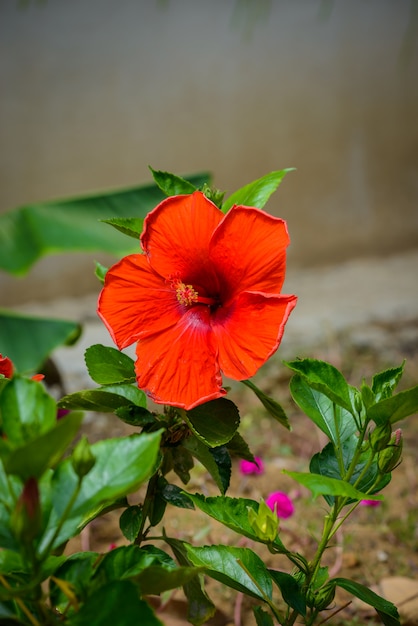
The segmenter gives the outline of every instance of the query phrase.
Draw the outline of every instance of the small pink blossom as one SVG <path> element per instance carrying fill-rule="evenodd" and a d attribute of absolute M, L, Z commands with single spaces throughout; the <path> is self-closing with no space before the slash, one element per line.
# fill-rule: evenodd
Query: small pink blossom
<path fill-rule="evenodd" d="M 375 507 L 379 506 L 381 503 L 381 501 L 375 500 L 371 500 L 365 499 L 360 501 L 360 505 L 362 506 Z"/>
<path fill-rule="evenodd" d="M 254 457 L 256 463 L 242 459 L 240 462 L 240 470 L 241 474 L 247 475 L 252 474 L 262 474 L 264 471 L 264 465 L 262 459 L 259 457 Z"/>
<path fill-rule="evenodd" d="M 288 495 L 283 492 L 278 491 L 270 494 L 266 499 L 266 503 L 272 511 L 276 513 L 278 517 L 284 519 L 288 518 L 292 516 L 294 512 L 294 506 L 292 501 Z"/>

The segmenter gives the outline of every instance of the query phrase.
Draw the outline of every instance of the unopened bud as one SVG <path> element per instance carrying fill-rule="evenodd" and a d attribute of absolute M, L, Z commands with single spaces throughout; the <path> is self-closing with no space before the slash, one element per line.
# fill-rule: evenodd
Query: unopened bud
<path fill-rule="evenodd" d="M 390 441 L 391 437 L 391 425 L 392 424 L 388 423 L 382 426 L 377 426 L 371 433 L 369 437 L 370 444 L 372 448 L 376 453 L 386 448 Z"/>
<path fill-rule="evenodd" d="M 400 462 L 403 448 L 403 441 L 401 429 L 397 429 L 393 434 L 386 448 L 379 453 L 378 460 L 378 464 L 379 470 L 383 473 L 389 473 L 395 469 Z"/>
<path fill-rule="evenodd" d="M 6 378 L 12 378 L 13 374 L 14 368 L 12 361 L 7 357 L 3 357 L 0 353 L 0 375 L 2 375 Z"/>
<path fill-rule="evenodd" d="M 77 444 L 72 454 L 71 460 L 73 468 L 77 475 L 80 479 L 87 475 L 93 467 L 96 461 L 96 459 L 91 450 L 90 444 L 84 435 Z"/>
<path fill-rule="evenodd" d="M 271 510 L 263 500 L 261 500 L 259 505 L 258 512 L 251 508 L 248 508 L 248 519 L 252 529 L 258 538 L 264 542 L 272 543 L 276 539 L 278 531 L 279 524 L 277 515 Z"/>
<path fill-rule="evenodd" d="M 313 606 L 319 611 L 325 610 L 332 602 L 335 596 L 335 583 L 330 582 L 314 593 L 313 598 Z"/>
<path fill-rule="evenodd" d="M 19 541 L 25 544 L 30 543 L 37 535 L 40 529 L 41 521 L 41 514 L 39 492 L 38 484 L 36 479 L 32 477 L 25 482 L 21 495 L 17 501 L 15 509 L 12 514 L 11 519 L 11 524 L 13 532 Z"/>

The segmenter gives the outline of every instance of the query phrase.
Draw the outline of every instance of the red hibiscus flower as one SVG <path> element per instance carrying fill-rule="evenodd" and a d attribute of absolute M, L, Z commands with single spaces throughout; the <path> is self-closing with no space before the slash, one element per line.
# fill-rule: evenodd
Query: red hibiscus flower
<path fill-rule="evenodd" d="M 155 402 L 190 409 L 202 403 L 225 395 L 221 374 L 236 380 L 244 380 L 254 375 L 279 346 L 286 321 L 297 300 L 295 295 L 280 295 L 285 273 L 285 253 L 289 240 L 285 222 L 253 207 L 233 206 L 226 215 L 197 190 L 194 194 L 169 197 L 159 204 L 146 218 L 140 240 L 144 254 L 130 254 L 108 270 L 98 304 L 98 313 L 120 350 L 137 341 L 135 369 L 138 384 Z"/>
<path fill-rule="evenodd" d="M 7 357 L 3 357 L 0 353 L 0 374 L 1 374 L 6 378 L 12 378 L 14 369 L 12 361 Z"/>

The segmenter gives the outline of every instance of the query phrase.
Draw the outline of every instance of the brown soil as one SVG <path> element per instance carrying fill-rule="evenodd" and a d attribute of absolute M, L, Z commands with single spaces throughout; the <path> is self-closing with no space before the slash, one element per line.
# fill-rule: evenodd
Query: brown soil
<path fill-rule="evenodd" d="M 321 532 L 325 506 L 321 499 L 313 501 L 308 493 L 280 471 L 284 468 L 306 471 L 310 457 L 326 443 L 323 436 L 291 401 L 288 389 L 289 373 L 277 357 L 272 360 L 257 377 L 257 383 L 263 390 L 272 395 L 286 408 L 292 425 L 292 432 L 288 432 L 266 415 L 256 398 L 245 387 L 234 385 L 231 395 L 241 412 L 241 432 L 249 443 L 253 453 L 262 457 L 265 464 L 265 474 L 245 477 L 239 474 L 238 462 L 234 462 L 232 479 L 228 495 L 249 497 L 257 500 L 275 490 L 285 491 L 294 498 L 295 510 L 294 516 L 281 522 L 281 537 L 287 547 L 301 552 L 308 557 L 312 555 Z M 353 579 L 368 586 L 375 586 L 392 575 L 418 580 L 418 501 L 416 468 L 418 443 L 418 423 L 416 416 L 400 424 L 404 434 L 404 448 L 403 461 L 393 474 L 392 481 L 385 491 L 386 499 L 380 507 L 359 507 L 344 525 L 333 546 L 327 553 L 325 563 L 332 574 Z M 309 351 L 309 356 L 329 361 L 335 365 L 357 386 L 376 372 L 399 364 L 407 357 L 405 373 L 399 388 L 406 388 L 418 384 L 418 322 L 380 328 L 379 344 L 362 343 L 354 332 L 335 337 L 323 348 Z M 220 543 L 243 546 L 240 537 L 196 511 L 168 507 L 164 522 L 167 534 L 190 541 L 197 545 Z M 208 581 L 209 592 L 219 611 L 212 624 L 240 624 L 244 626 L 255 626 L 251 609 L 252 601 L 217 583 Z M 70 551 L 88 548 L 106 552 L 112 544 L 121 545 L 125 543 L 118 526 L 119 512 L 114 512 L 95 521 L 81 536 L 70 543 Z M 337 626 L 375 623 L 374 615 L 342 593 L 337 596 L 333 608 L 323 617 L 330 617 L 327 623 Z M 86 420 L 85 428 L 91 441 L 127 433 L 127 428 L 114 417 L 95 415 Z M 155 601 L 162 621 L 169 626 L 186 623 L 183 593 L 179 590 L 169 596 Z M 217 492 L 211 478 L 201 466 L 196 466 L 187 490 L 216 496 Z M 261 555 L 270 567 L 290 571 L 289 563 L 282 557 L 274 557 L 258 545 L 246 544 Z"/>

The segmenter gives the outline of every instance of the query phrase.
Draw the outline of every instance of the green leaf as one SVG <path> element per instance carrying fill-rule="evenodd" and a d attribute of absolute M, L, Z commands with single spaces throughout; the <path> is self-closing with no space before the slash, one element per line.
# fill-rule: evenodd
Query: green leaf
<path fill-rule="evenodd" d="M 122 233 L 138 240 L 141 234 L 143 227 L 144 219 L 140 218 L 113 218 L 111 219 L 99 220 L 112 226 Z"/>
<path fill-rule="evenodd" d="M 403 374 L 405 361 L 398 367 L 389 369 L 375 375 L 372 380 L 372 390 L 375 395 L 375 401 L 378 402 L 392 396 L 393 392 L 400 380 Z"/>
<path fill-rule="evenodd" d="M 93 577 L 93 588 L 99 587 L 110 582 L 120 580 L 133 579 L 147 568 L 159 560 L 152 554 L 142 550 L 139 546 L 135 545 L 117 547 L 105 554 L 96 568 Z"/>
<path fill-rule="evenodd" d="M 146 400 L 145 394 L 138 388 L 129 384 L 119 384 L 117 385 L 110 385 L 97 389 L 86 390 L 67 395 L 59 400 L 58 405 L 60 408 L 106 412 L 112 412 L 122 407 L 139 406 L 145 408 Z"/>
<path fill-rule="evenodd" d="M 301 409 L 336 446 L 340 445 L 357 431 L 357 425 L 351 413 L 337 404 L 327 396 L 313 388 L 309 384 L 301 375 L 294 375 L 290 382 L 290 390 L 293 398 L 296 403 Z"/>
<path fill-rule="evenodd" d="M 140 530 L 143 517 L 142 508 L 143 507 L 136 505 L 126 508 L 122 514 L 119 521 L 119 525 L 122 532 L 126 539 L 133 543 L 138 536 Z"/>
<path fill-rule="evenodd" d="M 156 421 L 155 415 L 143 407 L 139 407 L 134 405 L 129 405 L 115 409 L 115 413 L 119 419 L 120 419 L 124 422 L 133 426 L 142 427 L 155 423 Z"/>
<path fill-rule="evenodd" d="M 373 495 L 364 493 L 354 488 L 349 482 L 316 474 L 298 472 L 294 472 L 283 470 L 284 473 L 288 475 L 307 488 L 312 492 L 313 498 L 315 498 L 319 495 L 325 495 L 340 496 L 350 498 L 355 501 L 364 499 L 379 500 L 383 500 L 382 496 Z"/>
<path fill-rule="evenodd" d="M 265 206 L 269 198 L 276 190 L 286 174 L 295 168 L 288 168 L 278 171 L 272 172 L 246 185 L 229 196 L 222 206 L 222 210 L 225 214 L 234 204 L 255 207 L 261 209 Z"/>
<path fill-rule="evenodd" d="M 0 397 L 0 413 L 2 414 L 3 430 L 8 442 L 14 447 L 23 445 L 38 437 L 52 428 L 56 422 L 56 402 L 46 391 L 41 383 L 28 379 L 15 376 L 4 389 Z"/>
<path fill-rule="evenodd" d="M 189 436 L 183 443 L 183 447 L 191 453 L 209 472 L 222 494 L 225 493 L 229 485 L 230 466 L 228 471 L 228 467 L 225 468 L 224 463 L 218 463 L 213 454 L 213 450 L 210 449 L 198 439 L 193 436 Z"/>
<path fill-rule="evenodd" d="M 98 589 L 91 595 L 78 612 L 68 620 L 69 626 L 109 626 L 109 624 L 117 624 L 117 626 L 131 626 L 136 623 L 142 626 L 163 626 L 163 624 L 157 617 L 147 602 L 139 598 L 139 593 L 135 585 L 130 580 L 116 580 Z"/>
<path fill-rule="evenodd" d="M 287 416 L 284 410 L 279 403 L 262 392 L 252 381 L 248 380 L 240 381 L 252 390 L 259 399 L 265 408 L 271 416 L 275 419 L 283 426 L 289 430 L 292 430 Z"/>
<path fill-rule="evenodd" d="M 335 578 L 331 581 L 364 602 L 374 607 L 380 618 L 385 626 L 400 626 L 399 616 L 397 608 L 392 603 L 376 594 L 376 593 L 359 583 L 343 578 Z"/>
<path fill-rule="evenodd" d="M 4 460 L 4 466 L 7 473 L 17 475 L 24 481 L 31 477 L 40 478 L 47 468 L 54 468 L 59 461 L 79 430 L 82 420 L 82 413 L 71 413 L 58 421 L 53 428 L 12 451 L 8 457 Z"/>
<path fill-rule="evenodd" d="M 19 275 L 25 274 L 39 258 L 48 254 L 67 252 L 94 252 L 109 253 L 119 257 L 130 252 L 138 250 L 138 245 L 124 235 L 100 221 L 115 218 L 143 218 L 165 198 L 156 185 L 154 183 L 126 189 L 115 190 L 93 195 L 30 205 L 16 209 L 0 215 L 0 269 Z M 187 177 L 192 185 L 198 187 L 211 178 L 206 172 Z"/>
<path fill-rule="evenodd" d="M 279 588 L 286 604 L 303 616 L 306 616 L 306 604 L 305 597 L 301 590 L 300 586 L 293 576 L 285 572 L 268 569 L 269 572 L 273 580 Z"/>
<path fill-rule="evenodd" d="M 187 556 L 195 566 L 205 568 L 207 575 L 230 587 L 250 596 L 266 601 L 272 599 L 272 579 L 262 560 L 250 548 L 241 548 L 219 545 L 196 547 L 186 544 Z"/>
<path fill-rule="evenodd" d="M 234 498 L 226 496 L 206 497 L 200 494 L 189 494 L 188 492 L 187 496 L 193 503 L 197 507 L 206 514 L 229 528 L 235 532 L 257 542 L 264 543 L 270 543 L 260 539 L 254 531 L 249 521 L 248 510 L 252 509 L 257 515 L 259 507 L 259 503 L 251 499 L 239 498 Z M 272 544 L 281 552 L 286 553 L 287 551 L 278 536 Z"/>
<path fill-rule="evenodd" d="M 62 345 L 71 345 L 77 341 L 81 333 L 81 325 L 71 321 L 36 317 L 15 313 L 0 308 L 0 353 L 7 356 L 12 360 L 17 371 L 24 373 L 30 373 L 37 372 L 54 349 Z M 0 245 L 0 260 L 2 253 Z M 2 235 L 0 226 L 0 240 Z M 3 216 L 0 214 L 0 223 Z"/>
<path fill-rule="evenodd" d="M 229 442 L 236 432 L 240 422 L 239 411 L 235 404 L 229 400 L 224 398 L 220 398 L 205 403 L 185 412 L 185 418 L 188 424 L 198 438 L 209 447 L 215 447 Z"/>
<path fill-rule="evenodd" d="M 152 565 L 136 576 L 134 581 L 139 584 L 141 591 L 143 595 L 153 595 L 162 593 L 165 591 L 177 588 L 185 585 L 202 572 L 202 569 L 195 567 L 178 567 L 168 570 L 167 568 L 157 565 Z"/>
<path fill-rule="evenodd" d="M 326 396 L 335 403 L 344 408 L 352 414 L 356 414 L 352 401 L 352 394 L 351 389 L 344 377 L 338 369 L 326 362 L 314 359 L 302 359 L 283 363 L 288 367 L 301 376 L 311 388 L 320 392 Z"/>
<path fill-rule="evenodd" d="M 357 462 L 349 481 L 354 486 L 360 491 L 369 494 L 367 498 L 372 494 L 379 491 L 390 482 L 391 477 L 390 473 L 383 476 L 381 480 L 375 485 L 379 472 L 377 458 L 369 465 L 371 455 L 373 455 L 373 451 L 369 448 L 360 454 Z M 330 442 L 321 452 L 314 455 L 311 460 L 310 465 L 310 472 L 342 480 L 345 478 L 341 475 L 340 463 L 336 456 L 334 447 Z M 339 449 L 344 470 L 344 474 L 347 472 L 356 453 L 358 442 L 358 437 L 354 435 L 350 439 L 345 441 Z M 325 495 L 326 500 L 331 506 L 334 502 L 334 496 Z M 358 499 L 349 499 L 346 504 L 356 501 Z M 367 467 L 367 472 L 363 472 Z M 375 486 L 371 491 L 374 484 Z"/>
<path fill-rule="evenodd" d="M 250 450 L 248 445 L 244 439 L 238 431 L 237 431 L 232 438 L 226 445 L 227 448 L 230 454 L 238 457 L 242 459 L 255 463 L 255 458 L 253 454 Z"/>
<path fill-rule="evenodd" d="M 78 480 L 71 463 L 71 459 L 67 459 L 60 464 L 54 474 L 51 487 L 51 498 L 53 505 L 47 528 L 40 545 L 41 552 L 53 538 L 53 547 L 57 547 L 79 532 L 90 521 L 96 517 L 107 507 L 116 501 L 139 488 L 142 483 L 146 481 L 155 470 L 159 451 L 161 431 L 150 434 L 132 435 L 128 437 L 100 441 L 91 446 L 91 451 L 96 459 L 95 465 L 85 477 L 68 517 L 56 536 L 62 514 L 66 509 L 74 493 L 76 493 Z"/>
<path fill-rule="evenodd" d="M 201 626 L 216 613 L 216 608 L 204 590 L 204 584 L 202 575 L 192 579 L 183 586 L 183 590 L 189 602 L 188 609 L 188 621 L 197 626 Z M 171 548 L 176 558 L 180 565 L 187 566 L 191 565 L 191 561 L 187 558 L 186 544 L 179 540 L 171 538 L 165 537 L 165 541 Z"/>
<path fill-rule="evenodd" d="M 258 606 L 253 607 L 254 618 L 255 616 L 257 626 L 274 626 L 273 618 L 272 618 L 270 614 L 265 611 L 259 606 Z"/>
<path fill-rule="evenodd" d="M 98 344 L 96 344 L 89 347 L 85 353 L 85 361 L 89 374 L 93 381 L 101 385 L 106 385 L 120 383 L 132 383 L 136 381 L 134 362 L 129 356 L 112 347 L 108 347 Z"/>
<path fill-rule="evenodd" d="M 12 573 L 24 573 L 28 571 L 28 565 L 19 553 L 12 550 L 2 549 L 0 552 L 0 575 L 8 575 Z"/>
<path fill-rule="evenodd" d="M 87 599 L 90 591 L 90 582 L 94 573 L 96 563 L 98 562 L 99 554 L 95 552 L 87 551 L 70 555 L 66 559 L 54 573 L 56 579 L 70 584 L 72 590 L 80 601 L 83 602 Z M 50 585 L 51 603 L 61 612 L 65 610 L 68 604 L 68 598 L 54 580 L 50 580 Z"/>
<path fill-rule="evenodd" d="M 160 493 L 162 498 L 168 503 L 179 508 L 194 509 L 194 506 L 187 494 L 179 487 L 176 485 L 168 483 L 165 479 L 165 483 L 162 487 Z"/>
<path fill-rule="evenodd" d="M 156 183 L 161 190 L 168 196 L 180 195 L 193 193 L 197 188 L 196 186 L 187 180 L 171 173 L 163 171 L 155 170 L 150 166 L 148 166 Z"/>
<path fill-rule="evenodd" d="M 389 422 L 393 424 L 401 420 L 418 412 L 418 386 L 416 386 L 385 399 L 370 407 L 367 412 L 367 416 L 371 419 L 378 425 L 383 425 Z"/>

